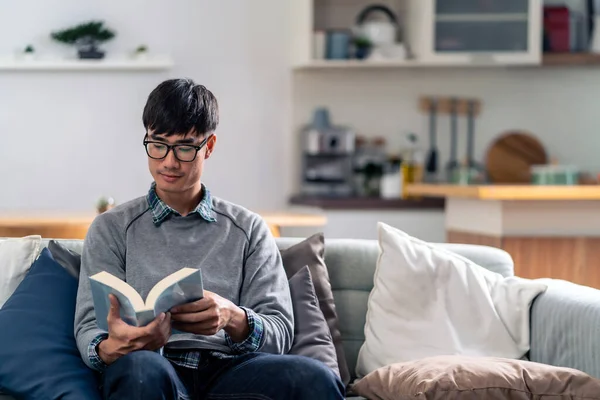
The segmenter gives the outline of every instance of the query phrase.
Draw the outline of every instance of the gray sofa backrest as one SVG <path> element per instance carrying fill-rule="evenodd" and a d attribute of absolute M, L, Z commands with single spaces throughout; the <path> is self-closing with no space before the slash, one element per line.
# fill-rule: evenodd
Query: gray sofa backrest
<path fill-rule="evenodd" d="M 354 374 L 358 353 L 364 341 L 364 328 L 369 294 L 373 287 L 373 278 L 379 252 L 379 247 L 376 240 L 336 239 L 326 239 L 325 260 L 329 273 L 348 365 L 350 371 L 355 379 Z M 483 246 L 455 244 L 435 244 L 459 254 L 488 269 L 504 276 L 510 276 L 514 275 L 513 261 L 509 254 L 502 250 Z M 302 238 L 276 238 L 279 249 L 285 249 L 303 240 Z M 83 240 L 59 240 L 67 247 L 81 254 L 83 246 Z M 43 246 L 47 246 L 49 239 L 44 239 Z"/>

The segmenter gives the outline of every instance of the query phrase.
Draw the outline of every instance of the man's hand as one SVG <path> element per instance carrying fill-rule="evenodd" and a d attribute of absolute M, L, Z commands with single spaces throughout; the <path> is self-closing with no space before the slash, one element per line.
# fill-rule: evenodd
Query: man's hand
<path fill-rule="evenodd" d="M 214 293 L 205 290 L 203 298 L 198 301 L 175 307 L 171 311 L 172 315 L 173 327 L 183 332 L 205 335 L 213 335 L 223 329 L 230 335 L 233 341 L 240 342 L 244 340 L 249 334 L 249 328 L 247 318 L 245 311 L 228 300 Z"/>
<path fill-rule="evenodd" d="M 155 318 L 151 323 L 144 327 L 135 327 L 128 324 L 120 318 L 119 305 L 118 299 L 113 294 L 109 295 L 111 306 L 107 319 L 109 331 L 107 339 L 102 341 L 98 347 L 98 354 L 103 361 L 109 365 L 119 358 L 136 350 L 149 350 L 154 351 L 164 346 L 167 342 L 171 333 L 171 319 L 169 313 L 163 313 Z"/>

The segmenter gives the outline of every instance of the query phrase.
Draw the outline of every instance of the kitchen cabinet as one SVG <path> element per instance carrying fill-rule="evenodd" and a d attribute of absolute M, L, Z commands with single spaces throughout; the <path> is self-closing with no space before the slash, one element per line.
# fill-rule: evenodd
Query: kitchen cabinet
<path fill-rule="evenodd" d="M 495 65 L 540 64 L 542 47 L 542 0 L 409 0 L 405 17 L 407 38 L 415 58 L 418 62 L 425 63 L 459 65 L 477 65 L 486 64 Z"/>
<path fill-rule="evenodd" d="M 292 43 L 291 47 L 293 64 L 295 69 L 337 67 L 400 67 L 542 65 L 542 0 L 384 0 L 376 3 L 391 9 L 397 19 L 398 43 L 404 44 L 407 57 L 401 57 L 358 60 L 351 55 L 346 59 L 330 59 L 315 55 L 320 47 L 326 46 L 327 36 L 332 30 L 342 34 L 351 34 L 357 26 L 357 18 L 362 10 L 374 3 L 368 0 L 294 0 L 291 5 L 290 26 L 292 30 Z M 320 38 L 315 32 L 321 32 Z"/>

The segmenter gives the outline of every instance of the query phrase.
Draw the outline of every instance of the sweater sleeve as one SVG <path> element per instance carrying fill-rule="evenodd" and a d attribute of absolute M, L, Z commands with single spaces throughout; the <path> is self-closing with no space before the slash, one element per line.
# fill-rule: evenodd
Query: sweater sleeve
<path fill-rule="evenodd" d="M 290 350 L 293 340 L 294 325 L 292 303 L 288 282 L 278 247 L 267 225 L 261 218 L 257 217 L 250 232 L 249 245 L 244 266 L 244 279 L 242 284 L 240 300 L 240 307 L 245 308 L 251 329 L 250 334 L 244 342 L 232 345 L 236 351 L 258 351 L 277 354 L 285 354 Z"/>
<path fill-rule="evenodd" d="M 118 218 L 110 213 L 103 213 L 96 218 L 88 230 L 85 240 L 82 254 L 74 324 L 74 332 L 78 348 L 84 362 L 92 369 L 101 371 L 100 365 L 94 356 L 95 352 L 89 349 L 98 345 L 100 338 L 106 338 L 106 332 L 97 327 L 89 277 L 101 271 L 106 271 L 125 281 L 124 235 L 119 228 Z"/>

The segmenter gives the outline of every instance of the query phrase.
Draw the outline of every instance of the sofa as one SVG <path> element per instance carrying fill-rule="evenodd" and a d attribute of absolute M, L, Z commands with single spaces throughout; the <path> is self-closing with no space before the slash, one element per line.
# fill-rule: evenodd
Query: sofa
<path fill-rule="evenodd" d="M 548 290 L 535 299 L 531 309 L 531 349 L 527 357 L 532 361 L 551 365 L 575 368 L 595 377 L 600 377 L 600 291 L 562 281 L 551 281 Z M 354 374 L 359 351 L 365 339 L 364 331 L 369 293 L 373 287 L 373 278 L 379 252 L 378 242 L 374 240 L 336 239 L 326 239 L 325 260 L 328 269 L 336 307 L 340 329 L 349 370 Z M 509 277 L 514 274 L 513 261 L 509 254 L 502 250 L 486 246 L 453 244 L 435 244 L 460 255 L 490 270 Z M 67 247 L 81 254 L 83 242 L 79 240 L 59 240 Z M 297 238 L 276 238 L 280 249 L 288 248 L 303 239 Z M 10 397 L 0 394 L 0 400 L 14 400 Z M 44 239 L 43 246 L 47 246 L 49 239 Z"/>

